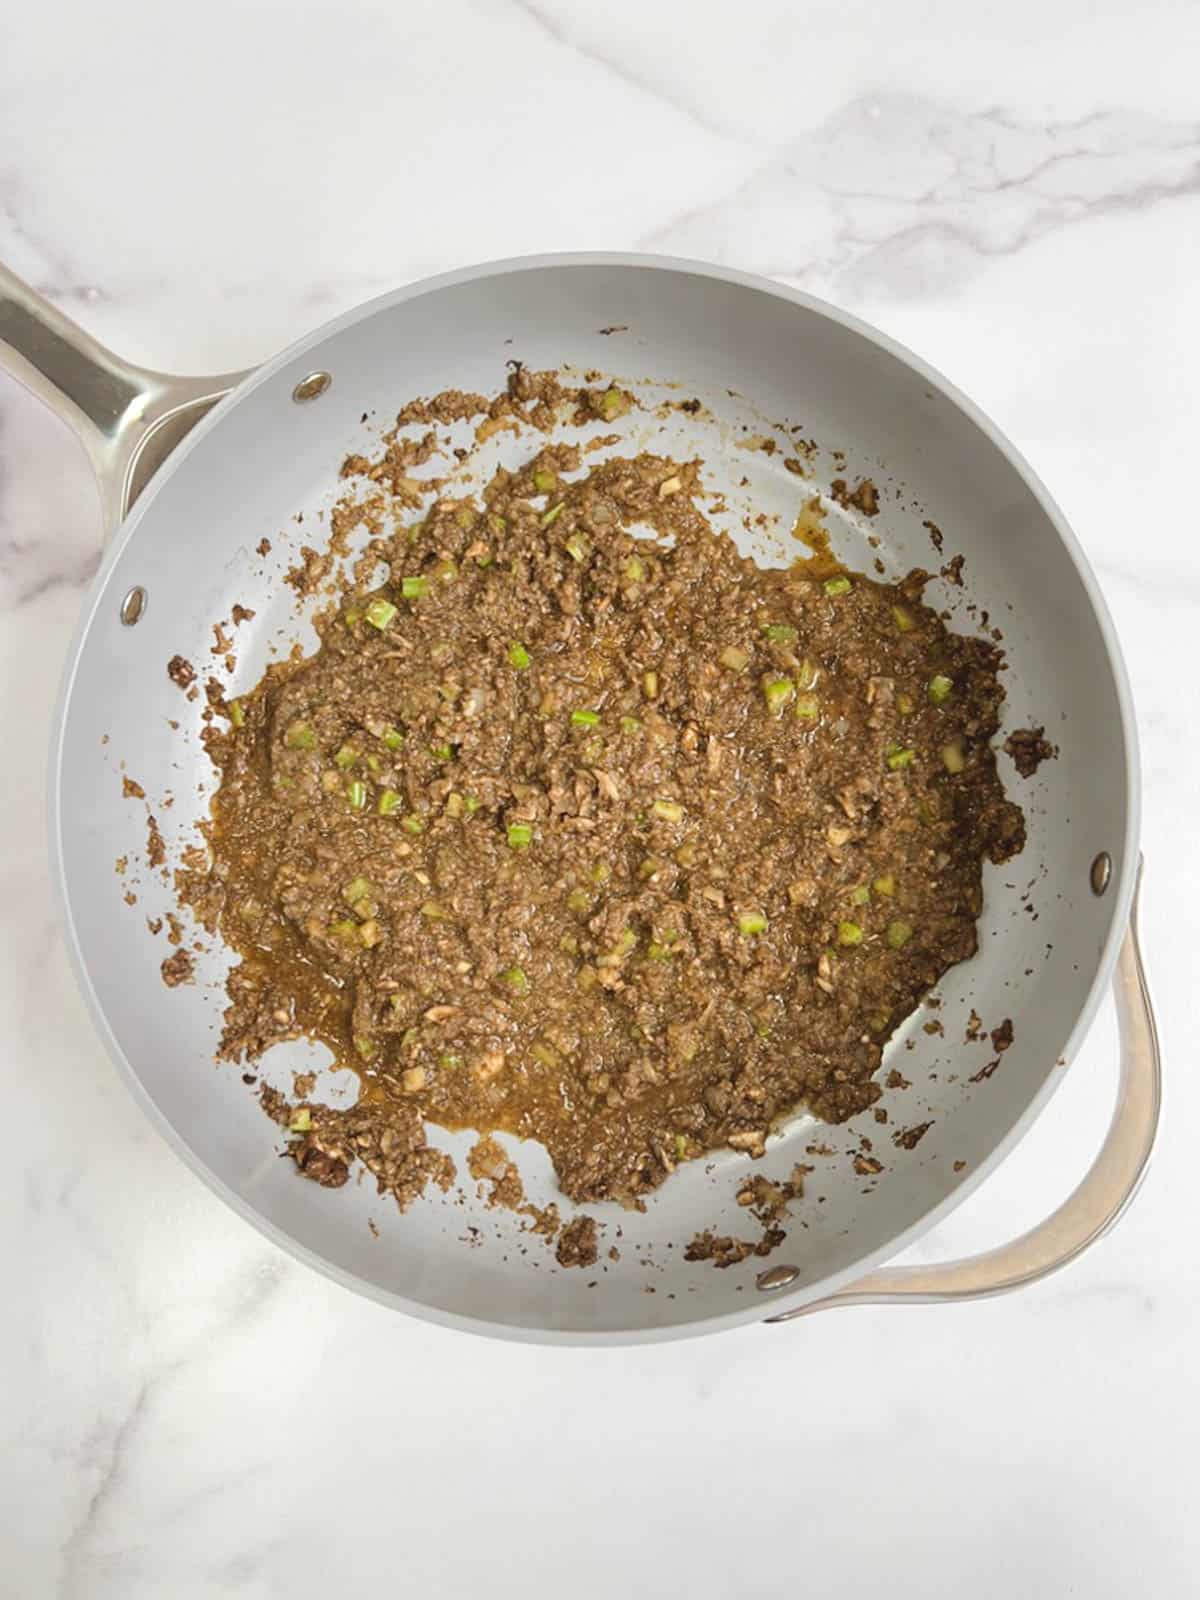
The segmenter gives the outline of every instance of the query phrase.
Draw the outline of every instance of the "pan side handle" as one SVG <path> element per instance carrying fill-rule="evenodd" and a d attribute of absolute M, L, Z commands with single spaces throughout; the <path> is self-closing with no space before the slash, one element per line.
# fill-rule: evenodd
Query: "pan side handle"
<path fill-rule="evenodd" d="M 1077 1188 L 1050 1217 L 1015 1240 L 975 1257 L 940 1264 L 884 1268 L 825 1298 L 766 1319 L 774 1324 L 835 1307 L 879 1303 L 930 1303 L 971 1300 L 1003 1293 L 1033 1283 L 1075 1260 L 1113 1226 L 1133 1198 L 1146 1171 L 1156 1135 L 1161 1103 L 1161 1062 L 1156 1027 L 1138 944 L 1137 893 L 1114 976 L 1121 1052 L 1117 1102 L 1108 1132 L 1094 1163 Z"/>
<path fill-rule="evenodd" d="M 202 416 L 246 375 L 238 373 L 199 378 L 173 377 L 122 361 L 0 263 L 0 368 L 25 386 L 68 424 L 86 448 L 99 484 L 106 537 L 114 531 L 156 468 Z"/>

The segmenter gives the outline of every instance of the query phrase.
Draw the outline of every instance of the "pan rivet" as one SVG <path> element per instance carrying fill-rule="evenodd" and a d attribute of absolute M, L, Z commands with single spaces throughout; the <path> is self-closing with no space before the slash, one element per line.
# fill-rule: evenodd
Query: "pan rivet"
<path fill-rule="evenodd" d="M 799 1277 L 800 1270 L 797 1266 L 781 1265 L 760 1272 L 756 1281 L 758 1290 L 765 1292 L 775 1291 L 787 1287 Z"/>
<path fill-rule="evenodd" d="M 1093 893 L 1097 896 L 1101 896 L 1106 892 L 1111 878 L 1112 862 L 1108 852 L 1102 851 L 1093 860 L 1090 871 L 1090 882 Z"/>
<path fill-rule="evenodd" d="M 146 608 L 147 596 L 145 589 L 140 586 L 135 586 L 128 591 L 122 602 L 119 613 L 121 622 L 127 626 L 133 626 L 140 620 Z"/>
<path fill-rule="evenodd" d="M 297 383 L 292 392 L 292 398 L 298 404 L 318 398 L 328 390 L 332 382 L 331 374 L 326 371 L 318 371 L 310 374 Z"/>

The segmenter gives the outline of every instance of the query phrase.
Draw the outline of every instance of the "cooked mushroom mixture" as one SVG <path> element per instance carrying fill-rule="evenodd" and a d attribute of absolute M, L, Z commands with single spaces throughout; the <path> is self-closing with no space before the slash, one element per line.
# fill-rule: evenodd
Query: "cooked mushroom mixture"
<path fill-rule="evenodd" d="M 299 1171 L 336 1186 L 358 1156 L 402 1202 L 446 1166 L 425 1143 L 424 1124 L 506 1131 L 543 1142 L 569 1198 L 636 1202 L 681 1164 L 723 1145 L 758 1155 L 773 1124 L 802 1107 L 839 1122 L 873 1103 L 884 1042 L 947 968 L 975 952 L 983 860 L 1002 861 L 1023 845 L 1023 814 L 1004 797 L 990 746 L 1002 697 L 995 646 L 951 633 L 922 600 L 923 573 L 893 588 L 814 560 L 786 570 L 760 570 L 704 517 L 701 466 L 644 454 L 586 466 L 578 448 L 547 445 L 517 473 L 498 472 L 478 500 L 441 498 L 422 519 L 372 543 L 373 587 L 351 588 L 323 621 L 317 654 L 272 668 L 209 742 L 222 774 L 211 833 L 213 869 L 190 893 L 242 960 L 230 978 L 223 1056 L 254 1059 L 282 1038 L 317 1037 L 360 1073 L 363 1093 L 353 1109 L 283 1108 Z"/>

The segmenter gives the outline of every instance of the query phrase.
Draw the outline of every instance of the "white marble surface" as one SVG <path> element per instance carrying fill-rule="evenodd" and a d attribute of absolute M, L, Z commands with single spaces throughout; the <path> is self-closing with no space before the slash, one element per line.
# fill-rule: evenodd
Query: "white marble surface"
<path fill-rule="evenodd" d="M 42 753 L 67 636 L 95 561 L 100 530 L 86 464 L 58 423 L 0 379 L 0 688 L 5 752 L 0 1076 L 8 1125 L 0 1183 L 5 1292 L 0 1320 L 0 1595 L 79 1600 L 395 1593 L 610 1596 L 667 1586 L 694 1596 L 822 1595 L 1184 1597 L 1197 1591 L 1200 1259 L 1193 1153 L 1200 1097 L 1192 1037 L 1200 1026 L 1195 632 L 1200 624 L 1200 545 L 1191 502 L 1200 312 L 1200 12 L 1190 0 L 839 4 L 531 0 L 329 5 L 90 6 L 62 1 L 24 9 L 0 47 L 0 255 L 125 355 L 170 369 L 248 365 L 326 317 L 388 286 L 469 260 L 534 249 L 637 247 L 695 253 L 784 277 L 854 309 L 920 350 L 991 412 L 1049 481 L 1095 563 L 1123 637 L 1141 713 L 1146 785 L 1144 928 L 1168 1063 L 1168 1112 L 1151 1179 L 1121 1227 L 1069 1272 L 1019 1296 L 966 1308 L 856 1311 L 650 1350 L 567 1352 L 495 1345 L 400 1320 L 297 1267 L 223 1209 L 150 1132 L 101 1053 L 67 970 L 44 865 Z M 1050 1111 L 1001 1173 L 921 1245 L 925 1258 L 982 1247 L 1052 1207 L 1082 1170 L 1108 1116 L 1115 1037 L 1107 1008 Z"/>

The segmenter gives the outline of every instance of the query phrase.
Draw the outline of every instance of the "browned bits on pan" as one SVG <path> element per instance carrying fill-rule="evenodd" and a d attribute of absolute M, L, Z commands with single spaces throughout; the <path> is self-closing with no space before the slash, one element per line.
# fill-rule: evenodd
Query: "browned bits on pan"
<path fill-rule="evenodd" d="M 710 1230 L 703 1230 L 694 1237 L 685 1248 L 684 1259 L 690 1262 L 710 1262 L 718 1268 L 727 1268 L 739 1263 L 755 1252 L 755 1242 L 722 1235 L 716 1235 Z"/>
<path fill-rule="evenodd" d="M 299 596 L 304 597 L 315 594 L 323 581 L 330 573 L 333 564 L 330 555 L 320 553 L 309 546 L 301 546 L 300 561 L 286 572 L 285 581 Z"/>
<path fill-rule="evenodd" d="M 155 818 L 152 814 L 147 817 L 147 859 L 149 864 L 153 869 L 162 866 L 166 858 L 165 844 Z"/>
<path fill-rule="evenodd" d="M 164 984 L 171 988 L 194 981 L 194 960 L 190 952 L 183 948 L 178 948 L 173 954 L 162 961 L 160 970 Z"/>
<path fill-rule="evenodd" d="M 555 1254 L 559 1265 L 565 1268 L 591 1266 L 598 1258 L 598 1231 L 595 1219 L 585 1214 L 575 1218 L 562 1228 Z"/>
<path fill-rule="evenodd" d="M 1035 774 L 1043 761 L 1057 757 L 1057 748 L 1044 738 L 1045 728 L 1040 726 L 1035 728 L 1014 730 L 1005 741 L 1004 748 L 1012 759 L 1021 777 L 1027 778 Z"/>
<path fill-rule="evenodd" d="M 892 1136 L 893 1145 L 906 1150 L 913 1150 L 933 1125 L 932 1120 L 904 1129 L 896 1130 Z"/>
<path fill-rule="evenodd" d="M 171 680 L 182 690 L 188 689 L 193 683 L 196 676 L 195 669 L 189 661 L 177 653 L 168 663 L 167 672 Z"/>
<path fill-rule="evenodd" d="M 759 1240 L 750 1240 L 724 1235 L 718 1235 L 709 1230 L 703 1230 L 694 1237 L 685 1248 L 684 1259 L 690 1262 L 708 1262 L 720 1270 L 732 1267 L 752 1256 L 766 1257 L 786 1238 L 785 1230 L 770 1226 Z"/>
<path fill-rule="evenodd" d="M 290 1152 L 298 1170 L 306 1177 L 324 1187 L 339 1188 L 345 1185 L 349 1176 L 349 1168 L 345 1161 L 324 1151 L 309 1139 L 303 1139 L 292 1145 Z"/>
<path fill-rule="evenodd" d="M 397 415 L 396 422 L 398 427 L 414 422 L 436 422 L 446 424 L 488 414 L 489 402 L 483 395 L 456 390 L 447 390 L 427 400 L 418 399 L 406 404 Z M 512 364 L 519 370 L 520 362 Z"/>
<path fill-rule="evenodd" d="M 999 1026 L 991 1031 L 990 1036 L 993 1048 L 999 1055 L 1011 1047 L 1014 1036 L 1014 1028 L 1011 1019 L 1006 1018 Z"/>
<path fill-rule="evenodd" d="M 839 504 L 846 508 L 856 509 L 869 517 L 874 517 L 879 511 L 878 493 L 872 479 L 863 478 L 851 492 L 844 478 L 833 479 L 830 488 L 831 497 Z"/>
<path fill-rule="evenodd" d="M 145 792 L 142 786 L 134 780 L 126 776 L 122 782 L 122 793 L 125 798 L 145 798 Z"/>
<path fill-rule="evenodd" d="M 753 1174 L 744 1180 L 736 1196 L 738 1205 L 749 1210 L 766 1227 L 776 1223 L 788 1215 L 790 1203 L 803 1197 L 806 1177 L 813 1169 L 805 1164 L 795 1164 L 788 1179 L 774 1180 L 763 1174 Z"/>
<path fill-rule="evenodd" d="M 487 1199 L 489 1207 L 499 1206 L 515 1211 L 524 1209 L 525 1194 L 517 1166 L 507 1155 L 502 1146 L 490 1136 L 485 1136 L 476 1142 L 468 1154 L 468 1170 L 477 1181 L 490 1183 Z"/>

